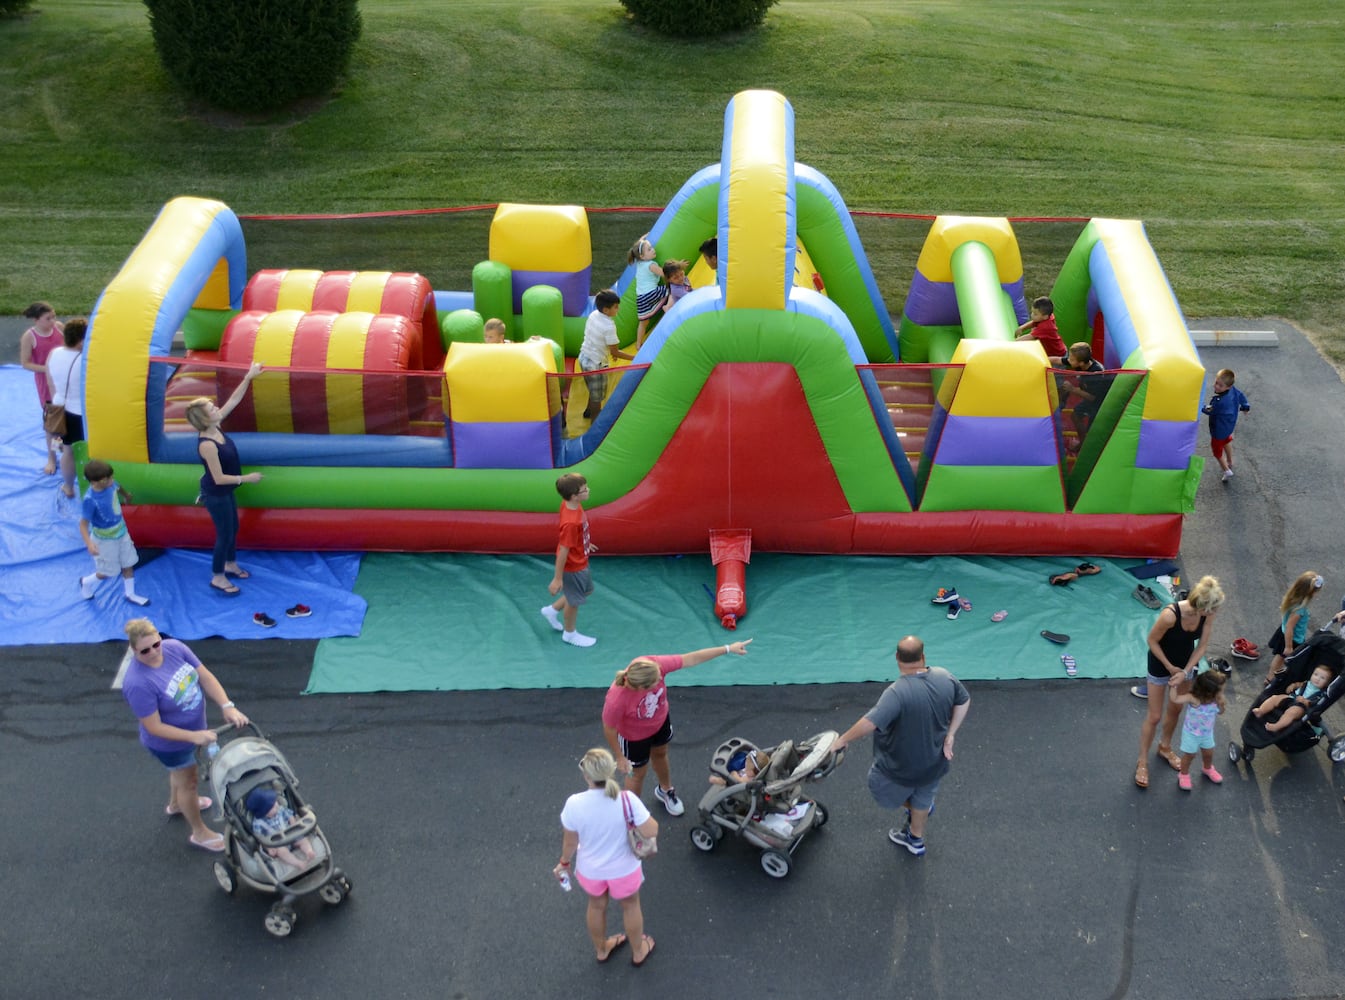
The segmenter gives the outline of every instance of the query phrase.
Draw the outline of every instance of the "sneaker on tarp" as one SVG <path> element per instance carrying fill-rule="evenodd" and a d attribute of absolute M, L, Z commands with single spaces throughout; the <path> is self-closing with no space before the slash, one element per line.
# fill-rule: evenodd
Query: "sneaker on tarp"
<path fill-rule="evenodd" d="M 276 623 L 270 616 L 263 612 L 254 613 L 252 620 L 254 624 L 264 628 L 271 628 L 275 627 Z"/>
<path fill-rule="evenodd" d="M 935 596 L 931 599 L 931 603 L 938 604 L 956 604 L 959 600 L 959 595 L 955 588 L 939 588 Z"/>
<path fill-rule="evenodd" d="M 287 618 L 302 618 L 311 616 L 312 612 L 311 608 L 302 604 L 298 604 L 286 610 Z"/>

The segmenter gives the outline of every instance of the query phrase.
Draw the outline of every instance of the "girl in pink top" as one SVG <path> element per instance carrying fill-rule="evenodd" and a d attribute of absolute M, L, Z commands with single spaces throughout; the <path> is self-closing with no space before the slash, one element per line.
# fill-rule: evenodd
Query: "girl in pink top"
<path fill-rule="evenodd" d="M 20 359 L 22 367 L 34 373 L 40 409 L 44 407 L 53 398 L 46 376 L 48 355 L 56 348 L 63 347 L 62 326 L 57 320 L 55 312 L 50 304 L 40 301 L 32 304 L 22 314 L 33 321 L 33 325 L 20 337 Z M 55 474 L 57 467 L 56 440 L 47 434 L 44 427 L 43 434 L 47 451 L 47 459 L 44 474 Z"/>
<path fill-rule="evenodd" d="M 655 795 L 672 816 L 683 815 L 684 808 L 671 782 L 668 753 L 672 732 L 664 677 L 672 671 L 698 665 L 716 657 L 729 654 L 745 655 L 752 639 L 676 655 L 655 655 L 638 657 L 617 674 L 606 696 L 602 715 L 603 727 L 619 773 L 627 773 L 625 788 L 640 796 L 647 768 L 651 761 L 658 780 Z"/>

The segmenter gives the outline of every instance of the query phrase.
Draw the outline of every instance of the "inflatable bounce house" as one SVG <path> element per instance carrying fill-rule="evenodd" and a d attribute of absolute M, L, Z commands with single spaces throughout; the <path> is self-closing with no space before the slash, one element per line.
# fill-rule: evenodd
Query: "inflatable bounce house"
<path fill-rule="evenodd" d="M 748 532 L 756 550 L 809 553 L 1175 555 L 1201 468 L 1194 454 L 1203 372 L 1177 302 L 1139 222 L 1095 219 L 1085 226 L 1051 291 L 1064 342 L 1086 341 L 1104 366 L 1086 426 L 1076 417 L 1079 377 L 1053 366 L 1038 342 L 1013 339 L 1027 312 L 1018 244 L 1006 218 L 940 217 L 931 225 L 898 323 L 892 322 L 842 197 L 824 175 L 794 160 L 792 106 L 774 91 L 743 91 L 727 105 L 721 161 L 689 178 L 650 231 L 660 259 L 695 259 L 702 240 L 718 237 L 718 269 L 698 262 L 692 289 L 661 316 L 630 366 L 611 371 L 606 403 L 591 424 L 572 405 L 585 380 L 569 376 L 591 305 L 592 253 L 584 208 L 500 204 L 470 291 L 436 291 L 422 274 L 299 270 L 249 272 L 240 223 L 221 202 L 181 197 L 168 203 L 97 303 L 86 352 L 89 453 L 111 461 L 140 504 L 128 511 L 138 543 L 208 547 L 213 536 L 205 510 L 194 505 L 201 469 L 182 409 L 197 395 L 225 399 L 254 360 L 266 369 L 227 424 L 246 465 L 265 478 L 238 491 L 246 546 L 294 549 L 546 552 L 554 547 L 557 475 L 580 471 L 591 484 L 589 511 L 606 553 L 708 552 L 712 531 Z M 623 344 L 635 339 L 633 267 L 615 285 L 624 298 L 616 319 Z M 482 344 L 482 319 L 504 318 L 509 342 Z M 179 329 L 188 350 L 171 353 Z"/>

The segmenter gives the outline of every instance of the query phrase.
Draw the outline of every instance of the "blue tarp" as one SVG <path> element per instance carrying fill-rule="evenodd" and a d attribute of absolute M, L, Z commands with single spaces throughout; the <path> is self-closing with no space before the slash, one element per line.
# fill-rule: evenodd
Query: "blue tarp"
<path fill-rule="evenodd" d="M 226 638 L 315 638 L 359 635 L 367 608 L 365 600 L 351 592 L 362 560 L 359 554 L 241 551 L 238 560 L 253 576 L 240 582 L 241 596 L 223 597 L 210 589 L 209 552 L 174 550 L 142 553 L 142 565 L 136 568 L 136 589 L 153 602 L 144 609 L 125 601 L 119 578 L 102 581 L 92 601 L 81 598 L 77 580 L 94 569 L 79 532 L 80 503 L 62 496 L 59 477 L 42 473 L 45 456 L 32 375 L 16 365 L 0 366 L 0 412 L 10 415 L 0 434 L 0 645 L 96 642 L 123 638 L 126 619 L 149 616 L 162 631 L 187 640 L 218 636 Z M 301 603 L 314 609 L 311 618 L 287 619 L 284 610 Z M 266 612 L 278 625 L 264 630 L 252 622 L 255 612 Z"/>

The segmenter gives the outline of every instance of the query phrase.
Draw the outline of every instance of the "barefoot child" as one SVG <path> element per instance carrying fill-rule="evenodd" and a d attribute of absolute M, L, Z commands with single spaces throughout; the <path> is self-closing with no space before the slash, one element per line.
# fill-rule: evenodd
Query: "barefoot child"
<path fill-rule="evenodd" d="M 90 459 L 84 467 L 84 474 L 90 486 L 84 498 L 79 526 L 86 548 L 95 561 L 94 572 L 80 579 L 80 594 L 86 600 L 93 599 L 97 583 L 118 573 L 122 576 L 125 600 L 139 606 L 148 606 L 151 600 L 136 593 L 133 568 L 138 561 L 138 555 L 121 512 L 121 501 L 130 502 L 131 496 L 114 481 L 112 466 L 100 460 Z"/>
<path fill-rule="evenodd" d="M 1226 367 L 1218 372 L 1214 384 L 1214 392 L 1209 402 L 1202 410 L 1209 418 L 1212 453 L 1222 469 L 1222 481 L 1227 482 L 1234 474 L 1231 446 L 1238 417 L 1240 412 L 1249 412 L 1250 405 L 1245 395 L 1234 387 L 1235 373 Z"/>
<path fill-rule="evenodd" d="M 1219 784 L 1224 780 L 1213 764 L 1214 732 L 1215 719 L 1226 707 L 1223 692 L 1224 676 L 1218 671 L 1208 670 L 1196 676 L 1189 693 L 1172 696 L 1173 703 L 1187 705 L 1183 726 L 1178 784 L 1182 790 L 1191 791 L 1190 765 L 1198 750 L 1202 759 L 1202 772 L 1212 783 Z"/>
<path fill-rule="evenodd" d="M 273 789 L 258 786 L 248 794 L 245 805 L 253 817 L 252 828 L 254 835 L 263 838 L 282 833 L 296 822 L 297 815 Z M 299 868 L 316 859 L 316 852 L 307 836 L 289 845 L 265 849 L 269 855 L 295 868 Z"/>
<path fill-rule="evenodd" d="M 613 290 L 605 289 L 596 294 L 593 309 L 585 323 L 584 337 L 577 359 L 577 365 L 583 373 L 588 393 L 588 402 L 583 415 L 586 419 L 595 420 L 600 413 L 607 391 L 607 375 L 604 370 L 611 366 L 612 356 L 630 361 L 634 356 L 620 350 L 615 318 L 620 306 L 620 297 Z"/>
<path fill-rule="evenodd" d="M 485 321 L 483 328 L 483 344 L 503 344 L 507 342 L 506 327 L 503 321 L 497 318 L 490 318 Z"/>
<path fill-rule="evenodd" d="M 34 373 L 40 409 L 44 409 L 47 403 L 51 402 L 52 392 L 46 377 L 46 360 L 54 349 L 63 346 L 63 327 L 58 321 L 51 305 L 43 301 L 32 303 L 24 312 L 23 317 L 33 320 L 33 325 L 23 333 L 20 339 L 20 362 L 22 367 Z M 44 428 L 43 432 L 47 453 L 44 475 L 53 475 L 57 470 L 57 451 L 60 445 L 60 439 L 47 433 Z"/>
<path fill-rule="evenodd" d="M 1314 669 L 1309 680 L 1290 685 L 1285 694 L 1270 697 L 1253 710 L 1253 716 L 1264 718 L 1279 709 L 1284 708 L 1279 718 L 1265 725 L 1267 732 L 1280 732 L 1305 716 L 1310 709 L 1325 696 L 1326 689 L 1334 678 L 1334 671 L 1327 665 L 1319 664 Z"/>
<path fill-rule="evenodd" d="M 669 310 L 684 296 L 692 289 L 687 278 L 687 271 L 690 265 L 688 261 L 680 260 L 668 260 L 663 265 L 663 270 L 667 285 L 668 296 L 663 307 L 665 311 Z"/>
<path fill-rule="evenodd" d="M 659 283 L 665 276 L 663 269 L 656 261 L 656 247 L 645 235 L 635 242 L 628 254 L 628 264 L 636 264 L 636 309 L 638 322 L 636 346 L 637 350 L 642 346 L 646 338 L 648 323 L 663 308 L 669 290 Z"/>
<path fill-rule="evenodd" d="M 1032 301 L 1029 321 L 1017 327 L 1016 341 L 1038 340 L 1048 357 L 1062 357 L 1066 355 L 1066 348 L 1056 325 L 1053 302 L 1049 297 L 1041 296 Z"/>

